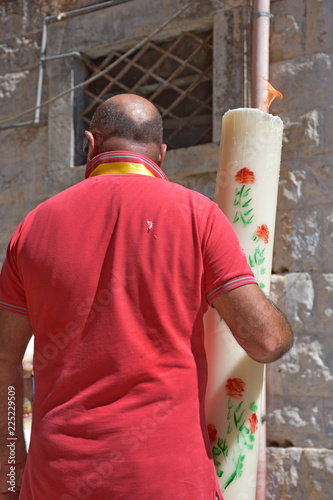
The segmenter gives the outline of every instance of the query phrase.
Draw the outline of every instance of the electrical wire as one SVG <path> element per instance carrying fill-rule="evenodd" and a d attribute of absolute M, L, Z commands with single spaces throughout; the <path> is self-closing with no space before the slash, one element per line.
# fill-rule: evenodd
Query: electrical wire
<path fill-rule="evenodd" d="M 31 107 L 25 111 L 4 120 L 0 120 L 0 125 L 13 121 L 34 111 L 48 105 L 73 92 L 93 82 L 112 69 L 130 55 L 143 46 L 146 42 L 150 40 L 167 26 L 175 19 L 192 5 L 197 0 L 192 0 L 175 12 L 170 18 L 135 45 L 115 61 L 109 65 L 103 70 L 98 73 L 87 80 L 76 85 L 45 101 L 38 106 Z M 8 128 L 9 126 L 0 128 Z"/>

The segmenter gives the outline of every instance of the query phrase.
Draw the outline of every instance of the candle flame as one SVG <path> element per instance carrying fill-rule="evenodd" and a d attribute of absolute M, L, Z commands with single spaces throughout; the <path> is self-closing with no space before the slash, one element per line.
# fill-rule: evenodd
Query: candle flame
<path fill-rule="evenodd" d="M 267 80 L 263 79 L 262 79 L 264 83 L 265 83 L 267 88 L 262 97 L 261 103 L 259 107 L 259 110 L 268 112 L 269 113 L 270 106 L 273 101 L 276 97 L 278 99 L 283 99 L 283 97 L 282 93 L 276 90 Z"/>

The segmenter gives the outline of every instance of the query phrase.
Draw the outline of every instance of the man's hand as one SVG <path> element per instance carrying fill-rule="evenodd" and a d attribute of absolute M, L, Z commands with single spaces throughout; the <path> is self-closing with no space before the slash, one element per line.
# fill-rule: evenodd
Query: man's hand
<path fill-rule="evenodd" d="M 267 363 L 272 362 L 279 358 L 292 347 L 293 341 L 293 335 L 290 327 L 285 317 L 265 296 L 256 284 L 248 284 L 220 295 L 214 299 L 213 304 L 220 315 L 227 324 L 236 340 L 247 353 L 251 357 L 255 360 L 262 363 Z"/>
<path fill-rule="evenodd" d="M 3 310 L 0 310 L 0 398 L 1 402 L 0 413 L 0 500 L 18 500 L 27 455 L 23 432 L 23 380 L 22 359 L 26 348 L 32 334 L 29 318 L 25 316 Z"/>

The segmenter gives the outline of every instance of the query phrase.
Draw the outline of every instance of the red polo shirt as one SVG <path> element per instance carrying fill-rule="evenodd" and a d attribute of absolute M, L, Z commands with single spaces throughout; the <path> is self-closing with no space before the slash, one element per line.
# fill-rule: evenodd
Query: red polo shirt
<path fill-rule="evenodd" d="M 203 316 L 210 301 L 220 293 L 248 283 L 256 283 L 230 224 L 216 205 L 204 196 L 167 181 L 159 167 L 143 156 L 122 152 L 101 154 L 87 165 L 87 179 L 41 204 L 27 216 L 16 231 L 9 245 L 0 280 L 0 307 L 29 316 L 35 336 L 35 393 L 31 441 L 20 500 L 136 499 L 216 500 L 217 483 L 204 416 L 204 400 L 207 372 L 203 338 Z"/>

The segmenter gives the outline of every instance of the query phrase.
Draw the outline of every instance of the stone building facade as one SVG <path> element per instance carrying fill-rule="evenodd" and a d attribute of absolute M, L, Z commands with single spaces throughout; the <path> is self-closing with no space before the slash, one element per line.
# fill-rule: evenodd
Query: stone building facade
<path fill-rule="evenodd" d="M 272 281 L 272 296 L 291 322 L 295 335 L 295 345 L 289 354 L 267 368 L 267 498 L 277 500 L 299 499 L 330 500 L 333 489 L 333 343 L 333 115 L 333 0 L 272 0 L 271 5 L 270 80 L 284 95 L 284 100 L 273 104 L 272 111 L 283 119 L 285 127 L 279 192 Z M 79 101 L 74 93 L 68 94 L 41 108 L 38 121 L 34 111 L 15 117 L 36 105 L 43 24 L 46 18 L 97 3 L 86 0 L 2 0 L 0 7 L 0 99 L 1 104 L 0 231 L 0 258 L 4 259 L 7 243 L 17 225 L 28 212 L 42 201 L 82 179 L 84 167 L 75 163 L 74 113 Z M 168 178 L 213 198 L 214 192 L 222 114 L 229 109 L 249 105 L 250 73 L 250 2 L 246 0 L 205 0 L 195 2 L 154 38 L 159 41 L 179 36 L 184 31 L 213 30 L 212 112 L 211 142 L 169 151 L 164 164 Z M 146 0 L 135 0 L 83 15 L 52 20 L 47 27 L 46 57 L 73 52 L 83 53 L 90 58 L 98 58 L 112 48 L 126 50 L 153 31 L 181 7 L 181 1 L 165 0 L 154 10 Z M 43 64 L 42 102 L 54 97 L 84 79 L 81 61 L 75 56 L 51 59 Z"/>

